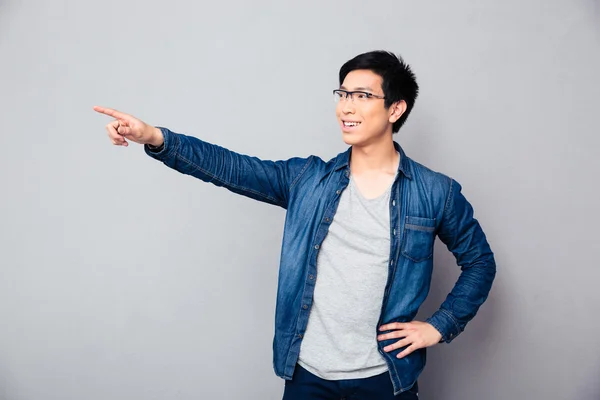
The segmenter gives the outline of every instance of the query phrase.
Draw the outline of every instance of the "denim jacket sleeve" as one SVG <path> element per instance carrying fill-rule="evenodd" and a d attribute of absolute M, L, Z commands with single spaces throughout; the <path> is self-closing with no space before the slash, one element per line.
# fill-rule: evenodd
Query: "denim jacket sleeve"
<path fill-rule="evenodd" d="M 158 127 L 164 135 L 164 147 L 152 150 L 148 145 L 144 146 L 145 151 L 149 156 L 182 173 L 193 176 L 206 182 L 212 183 L 217 186 L 222 186 L 233 192 L 267 203 L 287 208 L 290 191 L 310 162 L 312 158 L 293 158 L 281 161 L 262 160 L 256 157 L 239 154 L 224 148 L 201 140 L 195 137 L 173 132 L 166 128 Z"/>
<path fill-rule="evenodd" d="M 442 341 L 449 343 L 464 330 L 465 326 L 475 315 L 480 307 L 487 298 L 496 274 L 496 267 L 494 257 L 481 226 L 473 216 L 473 209 L 461 192 L 461 185 L 452 179 L 438 233 L 439 237 L 453 254 L 462 271 L 455 285 L 439 309 L 426 321 L 434 326 L 442 335 Z"/>

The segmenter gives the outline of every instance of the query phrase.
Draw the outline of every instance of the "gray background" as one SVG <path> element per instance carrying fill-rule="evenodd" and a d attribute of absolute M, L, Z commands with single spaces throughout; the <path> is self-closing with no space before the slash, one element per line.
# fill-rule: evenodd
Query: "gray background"
<path fill-rule="evenodd" d="M 92 111 L 95 104 L 121 109 L 151 123 L 203 138 L 240 152 L 274 160 L 316 154 L 328 159 L 346 148 L 335 120 L 331 96 L 341 64 L 358 53 L 383 48 L 402 54 L 415 70 L 422 90 L 416 108 L 397 138 L 413 158 L 460 181 L 496 253 L 499 273 L 489 299 L 463 334 L 451 344 L 432 347 L 420 382 L 423 399 L 600 399 L 598 211 L 599 135 L 596 121 L 600 107 L 600 6 L 595 1 L 359 1 L 317 2 L 249 1 L 209 2 L 179 1 L 0 1 L 0 187 L 0 399 L 14 400 L 49 399 L 281 399 L 283 381 L 272 373 L 271 348 L 278 263 L 284 211 L 179 174 L 146 156 L 140 146 L 113 147 L 103 127 L 111 120 Z M 432 291 L 418 318 L 425 318 L 438 307 L 460 272 L 447 250 L 438 242 Z"/>

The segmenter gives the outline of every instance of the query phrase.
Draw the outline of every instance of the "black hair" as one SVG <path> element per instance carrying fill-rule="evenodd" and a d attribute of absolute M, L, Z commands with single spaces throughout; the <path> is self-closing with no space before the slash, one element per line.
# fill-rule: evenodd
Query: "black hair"
<path fill-rule="evenodd" d="M 385 108 L 389 108 L 392 104 L 401 100 L 405 101 L 407 106 L 406 111 L 393 125 L 392 133 L 396 133 L 405 122 L 413 107 L 418 95 L 418 86 L 416 78 L 409 65 L 405 63 L 401 57 L 387 51 L 378 50 L 361 54 L 348 61 L 340 68 L 339 75 L 340 87 L 348 73 L 355 70 L 370 70 L 382 77 L 382 89 L 385 97 L 384 104 Z"/>

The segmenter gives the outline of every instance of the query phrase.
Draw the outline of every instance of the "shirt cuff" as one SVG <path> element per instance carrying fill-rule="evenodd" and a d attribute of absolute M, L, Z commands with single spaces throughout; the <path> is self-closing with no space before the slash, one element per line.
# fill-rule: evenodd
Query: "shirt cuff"
<path fill-rule="evenodd" d="M 168 156 L 168 155 L 173 149 L 176 141 L 174 137 L 175 134 L 168 129 L 161 127 L 156 126 L 162 131 L 164 141 L 160 146 L 156 147 L 146 144 L 144 145 L 144 149 L 146 153 L 153 158 L 160 160 L 162 160 Z"/>
<path fill-rule="evenodd" d="M 163 142 L 160 146 L 156 147 L 152 145 L 148 144 L 148 149 L 152 152 L 156 153 L 161 151 L 165 148 L 164 144 Z"/>
<path fill-rule="evenodd" d="M 460 331 L 459 325 L 453 316 L 447 311 L 443 309 L 440 309 L 424 322 L 430 323 L 435 328 L 439 331 L 442 336 L 442 342 L 450 343 L 453 340 L 459 335 Z"/>

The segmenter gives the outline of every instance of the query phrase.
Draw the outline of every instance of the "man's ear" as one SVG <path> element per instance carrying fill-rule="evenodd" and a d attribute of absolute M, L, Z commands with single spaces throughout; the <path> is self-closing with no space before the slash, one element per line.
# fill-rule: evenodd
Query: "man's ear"
<path fill-rule="evenodd" d="M 400 101 L 393 103 L 390 107 L 390 112 L 389 121 L 390 123 L 394 123 L 403 115 L 406 110 L 407 106 L 406 102 L 404 100 L 400 100 Z"/>

